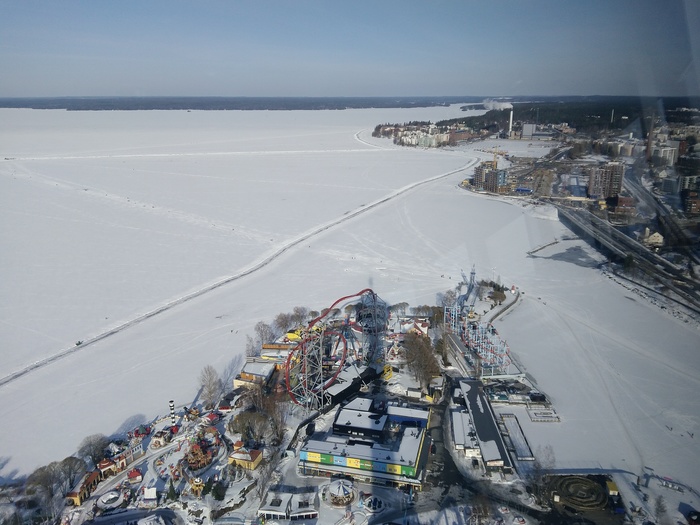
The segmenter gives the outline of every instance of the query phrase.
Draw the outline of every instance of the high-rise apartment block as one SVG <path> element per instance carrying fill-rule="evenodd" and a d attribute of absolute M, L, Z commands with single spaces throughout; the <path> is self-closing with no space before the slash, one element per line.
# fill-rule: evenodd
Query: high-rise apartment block
<path fill-rule="evenodd" d="M 610 162 L 602 166 L 593 167 L 588 170 L 589 179 L 588 188 L 588 196 L 591 198 L 607 198 L 616 196 L 621 192 L 624 173 L 624 164 L 620 162 Z"/>

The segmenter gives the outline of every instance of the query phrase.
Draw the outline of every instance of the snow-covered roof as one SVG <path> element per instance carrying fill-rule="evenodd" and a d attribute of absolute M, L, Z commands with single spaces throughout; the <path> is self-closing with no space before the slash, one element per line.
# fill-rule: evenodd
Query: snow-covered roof
<path fill-rule="evenodd" d="M 152 514 L 142 518 L 137 521 L 137 525 L 165 525 L 165 522 L 161 516 L 157 514 Z"/>
<path fill-rule="evenodd" d="M 472 448 L 476 443 L 468 434 L 473 431 L 469 414 L 461 410 L 452 410 L 450 413 L 452 420 L 452 424 L 453 438 L 455 446 L 457 449 Z"/>
<path fill-rule="evenodd" d="M 258 512 L 258 516 L 268 514 L 274 514 L 285 515 L 289 512 L 293 495 L 286 493 L 274 493 L 269 496 L 267 503 L 259 508 Z"/>
<path fill-rule="evenodd" d="M 389 415 L 391 420 L 392 416 L 407 418 L 418 420 L 423 420 L 427 421 L 430 413 L 426 410 L 415 408 L 397 406 L 399 405 L 392 403 L 387 406 L 387 415 Z"/>
<path fill-rule="evenodd" d="M 373 401 L 372 399 L 368 398 L 361 397 L 357 397 L 345 405 L 345 409 L 365 411 L 370 411 Z"/>
<path fill-rule="evenodd" d="M 488 464 L 489 463 L 498 461 L 502 461 L 504 457 L 499 450 L 499 448 L 496 441 L 492 440 L 486 441 L 480 441 L 479 444 L 483 461 Z"/>
<path fill-rule="evenodd" d="M 244 373 L 263 378 L 269 378 L 273 373 L 275 369 L 275 363 L 251 362 L 247 362 L 240 373 Z"/>
<path fill-rule="evenodd" d="M 463 380 L 460 385 L 473 424 L 475 428 L 476 434 L 484 461 L 495 461 L 498 459 L 502 460 L 504 466 L 511 466 L 511 461 L 499 430 L 489 403 L 482 391 L 482 382 L 470 380 L 469 381 Z"/>
<path fill-rule="evenodd" d="M 342 443 L 311 439 L 303 446 L 302 450 L 333 455 L 343 455 L 354 458 L 370 460 L 385 463 L 416 465 L 418 458 L 418 454 L 425 429 L 407 428 L 402 433 L 399 447 L 395 450 L 380 444 L 367 445 L 361 444 L 349 444 L 350 439 L 347 439 Z"/>
<path fill-rule="evenodd" d="M 535 459 L 516 416 L 513 414 L 502 414 L 501 417 L 511 442 L 515 451 L 516 459 L 520 461 L 534 460 Z"/>
<path fill-rule="evenodd" d="M 343 407 L 338 413 L 335 422 L 338 425 L 349 427 L 357 429 L 376 431 L 378 432 L 383 430 L 387 420 L 387 416 L 359 410 L 351 410 Z"/>
<path fill-rule="evenodd" d="M 22 381 L 0 391 L 6 418 L 25 428 L 33 419 L 59 431 L 0 435 L 0 447 L 11 459 L 5 470 L 29 474 L 34 467 L 67 456 L 75 449 L 75 435 L 90 435 L 89 426 L 105 416 L 105 406 L 115 422 L 128 420 L 136 410 L 151 417 L 163 412 L 162 381 L 110 380 L 90 392 L 93 402 L 81 407 L 82 417 L 66 432 L 64 414 L 53 407 L 67 404 L 82 375 L 95 375 L 110 366 L 121 379 L 125 368 L 139 362 L 141 377 L 169 377 L 169 397 L 191 401 L 191 379 L 202 364 L 220 358 L 222 329 L 233 357 L 243 357 L 246 331 L 240 317 L 218 318 L 222 313 L 251 311 L 260 319 L 302 301 L 314 308 L 326 306 L 328 299 L 356 289 L 358 273 L 372 274 L 375 291 L 391 289 L 391 299 L 416 304 L 447 286 L 439 271 L 421 266 L 432 247 L 420 242 L 391 260 L 391 271 L 376 271 L 376 244 L 408 245 L 416 236 L 440 228 L 456 252 L 482 242 L 484 249 L 473 253 L 478 270 L 490 278 L 493 272 L 517 283 L 527 298 L 499 322 L 499 329 L 552 399 L 563 419 L 556 429 L 518 416 L 531 444 L 553 444 L 558 466 L 594 458 L 602 468 L 618 468 L 623 458 L 634 473 L 642 468 L 637 450 L 664 450 L 671 438 L 680 444 L 672 454 L 656 454 L 654 471 L 692 482 L 697 476 L 700 441 L 690 437 L 698 410 L 687 392 L 687 377 L 700 377 L 700 361 L 696 359 L 697 323 L 669 302 L 664 310 L 595 265 L 569 263 L 564 256 L 570 247 L 596 262 L 603 258 L 558 222 L 555 208 L 508 199 L 485 197 L 456 189 L 418 197 L 449 214 L 452 220 L 416 221 L 408 229 L 386 218 L 379 206 L 366 212 L 368 243 L 356 243 L 357 223 L 334 223 L 333 264 L 320 264 L 314 238 L 283 265 L 267 264 L 248 275 L 260 286 L 239 286 L 234 293 L 210 293 L 121 330 L 111 337 L 81 346 L 74 360 L 57 360 L 24 376 Z M 8 242 L 21 248 L 5 273 L 18 277 L 6 294 L 17 323 L 1 328 L 6 369 L 18 370 L 57 352 L 56 341 L 66 341 L 66 334 L 101 333 L 142 312 L 139 305 L 160 305 L 222 275 L 232 275 L 272 252 L 284 239 L 292 239 L 337 215 L 336 177 L 343 177 L 345 209 L 354 210 L 367 201 L 367 181 L 382 172 L 388 191 L 462 165 L 464 157 L 490 157 L 468 145 L 459 148 L 459 156 L 409 150 L 374 151 L 371 158 L 357 147 L 355 132 L 381 122 L 410 120 L 384 120 L 385 110 L 309 113 L 309 117 L 325 124 L 313 132 L 305 118 L 289 119 L 289 111 L 269 115 L 269 125 L 259 126 L 261 112 L 145 112 L 109 114 L 0 109 L 0 128 L 13 142 L 6 156 L 19 152 L 42 158 L 33 162 L 42 174 L 85 189 L 78 192 L 33 183 L 32 166 L 9 179 L 26 198 L 17 199 L 22 213 L 7 205 L 4 217 L 14 216 Z M 91 246 L 57 279 L 55 265 L 34 266 L 29 280 L 22 268 L 32 266 L 45 242 L 26 243 L 30 231 L 51 232 L 51 221 L 66 221 L 63 212 L 92 206 L 97 221 L 73 222 L 76 238 L 89 238 Z M 302 150 L 308 162 L 295 163 L 319 205 L 303 209 L 305 221 L 280 223 L 279 217 L 300 209 L 292 200 L 276 199 L 273 213 L 240 215 L 239 198 L 255 208 L 298 185 L 298 178 L 288 176 L 289 156 L 283 150 L 289 150 L 296 160 Z M 175 157 L 184 171 L 205 170 L 213 176 L 201 179 L 209 193 L 233 204 L 222 208 L 183 192 L 192 177 L 170 177 L 168 185 L 127 175 L 147 164 L 156 173 L 168 173 Z M 171 118 L 173 137 L 181 131 L 196 134 L 197 157 L 179 156 L 180 147 L 162 140 L 164 135 L 151 132 L 162 117 Z M 516 155 L 547 154 L 551 145 L 529 145 L 527 141 L 496 140 L 478 143 L 479 148 L 501 147 Z M 104 193 L 94 188 L 95 171 L 81 152 L 113 149 L 138 154 L 128 159 L 104 156 L 98 169 Z M 223 233 L 235 242 L 216 243 L 220 250 L 216 257 L 202 257 L 201 250 L 183 249 L 182 238 L 209 243 Z M 230 191 L 241 179 L 229 177 L 232 170 L 261 180 L 275 191 Z M 105 132 L 86 135 L 74 144 L 75 159 L 66 164 L 64 144 L 89 122 Z M 241 144 L 240 152 L 221 163 L 209 154 L 213 136 L 221 144 Z M 391 115 L 434 118 L 437 110 L 447 119 L 457 115 L 449 108 L 391 110 Z M 45 393 L 50 388 L 55 402 L 12 413 L 31 392 Z M 463 224 L 494 215 L 495 209 L 502 227 L 492 231 L 475 229 L 464 237 Z M 168 259 L 172 271 L 154 273 L 147 287 L 136 273 Z M 264 151 L 272 127 L 283 130 L 279 151 Z M 111 290 L 98 286 L 105 272 L 122 277 L 123 286 Z M 544 330 L 573 306 L 578 314 L 566 318 L 567 330 Z M 551 238 L 569 239 L 544 250 L 536 259 L 525 254 Z M 338 163 L 359 165 L 355 179 L 336 169 Z M 189 351 L 172 356 L 174 332 Z M 408 209 L 419 209 L 416 194 L 403 193 Z M 120 233 L 132 220 L 140 235 L 124 237 Z M 302 286 L 311 266 L 317 286 Z M 137 153 L 157 147 L 163 157 L 142 156 Z M 182 195 L 182 208 L 171 210 L 172 195 Z M 6 161 L 8 173 L 26 162 L 19 159 Z M 18 123 L 26 126 L 27 134 L 11 133 Z M 70 315 L 58 312 L 67 301 L 72 305 Z M 28 352 L 11 352 L 20 340 Z M 12 302 L 16 295 L 41 299 Z M 224 212 L 212 223 L 211 209 Z M 71 243 L 56 244 L 70 255 Z M 624 413 L 625 424 L 609 425 Z M 656 355 L 664 367 L 642 356 Z M 250 143 L 260 144 L 259 152 L 246 149 Z M 275 302 L 284 287 L 284 304 Z M 74 286 L 70 278 L 78 278 L 85 286 Z M 125 264 L 136 256 L 143 264 Z M 404 170 L 386 169 L 398 162 Z M 454 185 L 449 178 L 435 184 Z M 250 249 L 240 250 L 242 237 Z M 124 359 L 113 360 L 117 348 Z M 582 379 L 596 377 L 599 385 Z M 356 257 L 345 265 L 347 253 Z M 94 264 L 97 254 L 105 264 Z M 132 300 L 119 301 L 126 292 Z M 47 202 L 55 208 L 45 214 Z M 660 424 L 646 425 L 651 417 Z"/>
<path fill-rule="evenodd" d="M 229 454 L 229 458 L 236 460 L 254 462 L 262 452 L 259 450 L 249 450 L 244 447 L 242 447 Z"/>

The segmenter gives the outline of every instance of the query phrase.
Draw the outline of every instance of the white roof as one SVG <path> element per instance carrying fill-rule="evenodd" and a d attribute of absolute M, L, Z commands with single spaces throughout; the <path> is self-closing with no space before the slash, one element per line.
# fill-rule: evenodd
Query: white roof
<path fill-rule="evenodd" d="M 353 400 L 347 404 L 346 404 L 344 408 L 354 410 L 369 411 L 371 407 L 373 400 L 368 398 L 358 397 Z"/>
<path fill-rule="evenodd" d="M 138 520 L 138 525 L 166 525 L 162 517 L 156 514 L 154 514 L 145 517 Z M 155 488 L 152 489 L 155 490 Z"/>
<path fill-rule="evenodd" d="M 407 417 L 412 418 L 418 420 L 427 420 L 428 418 L 429 412 L 425 410 L 421 409 L 402 407 L 395 404 L 389 404 L 387 408 L 387 414 L 390 416 L 396 416 Z"/>
<path fill-rule="evenodd" d="M 259 508 L 258 515 L 263 515 L 266 513 L 270 514 L 273 513 L 278 513 L 286 515 L 287 510 L 290 506 L 291 500 L 293 495 L 291 494 L 277 493 L 269 497 L 269 503 Z M 279 499 L 280 501 L 280 506 L 275 506 L 271 504 L 272 501 Z"/>
<path fill-rule="evenodd" d="M 487 441 L 480 441 L 481 454 L 484 462 L 495 461 L 503 459 L 501 455 L 496 442 L 492 440 Z"/>
<path fill-rule="evenodd" d="M 342 455 L 353 458 L 370 460 L 379 462 L 397 464 L 404 464 L 415 466 L 418 460 L 418 453 L 425 429 L 407 428 L 403 432 L 398 450 L 394 450 L 379 444 L 368 445 L 358 444 L 350 445 L 347 438 L 343 443 L 314 440 L 310 440 L 302 447 L 303 451 L 329 454 L 334 455 Z"/>
<path fill-rule="evenodd" d="M 359 410 L 351 410 L 343 407 L 338 413 L 336 420 L 337 425 L 350 426 L 357 429 L 374 430 L 381 431 L 386 424 L 387 416 Z"/>
<path fill-rule="evenodd" d="M 470 416 L 464 411 L 455 411 L 451 411 L 454 443 L 456 447 L 467 448 L 472 448 L 472 443 L 471 438 L 468 434 L 472 430 Z"/>
<path fill-rule="evenodd" d="M 256 376 L 262 377 L 266 378 L 271 376 L 274 371 L 275 367 L 275 363 L 248 362 L 243 366 L 242 372 Z"/>
<path fill-rule="evenodd" d="M 261 353 L 261 359 L 276 360 L 283 360 L 288 358 L 290 350 L 268 350 Z"/>

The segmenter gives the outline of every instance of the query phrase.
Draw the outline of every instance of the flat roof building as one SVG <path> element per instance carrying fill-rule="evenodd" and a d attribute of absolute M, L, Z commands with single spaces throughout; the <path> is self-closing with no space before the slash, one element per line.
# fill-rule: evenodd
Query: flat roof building
<path fill-rule="evenodd" d="M 461 438 L 465 445 L 472 442 L 471 438 L 475 437 L 479 447 L 482 460 L 487 471 L 501 471 L 507 473 L 512 473 L 512 462 L 509 456 L 489 402 L 483 391 L 483 382 L 475 380 L 463 380 L 459 382 L 462 395 L 474 430 L 475 436 L 468 435 Z M 457 434 L 459 429 L 453 427 L 453 431 Z M 460 423 L 463 416 L 459 416 Z M 461 423 L 463 430 L 465 425 Z M 455 420 L 453 417 L 453 426 Z"/>
<path fill-rule="evenodd" d="M 324 435 L 322 439 L 310 438 L 302 447 L 299 454 L 299 471 L 308 475 L 324 475 L 341 474 L 363 481 L 398 486 L 409 485 L 419 489 L 422 485 L 423 472 L 429 446 L 427 433 L 430 411 L 393 406 L 387 408 L 387 413 L 377 413 L 359 408 L 372 408 L 372 399 L 358 398 L 337 411 L 332 435 Z M 393 419 L 393 429 L 386 425 Z M 389 409 L 394 411 L 393 415 L 389 415 Z M 384 438 L 390 434 L 391 440 Z"/>
<path fill-rule="evenodd" d="M 275 363 L 268 361 L 249 360 L 246 363 L 240 373 L 234 380 L 233 384 L 234 388 L 251 386 L 254 385 L 260 385 L 264 386 L 268 384 L 275 370 Z"/>

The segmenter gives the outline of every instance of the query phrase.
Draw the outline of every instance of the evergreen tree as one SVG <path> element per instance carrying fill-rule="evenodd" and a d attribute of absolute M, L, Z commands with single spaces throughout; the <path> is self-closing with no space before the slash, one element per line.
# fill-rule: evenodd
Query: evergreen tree
<path fill-rule="evenodd" d="M 212 495 L 216 501 L 221 501 L 225 498 L 226 492 L 226 485 L 220 481 L 214 485 L 212 489 Z"/>
<path fill-rule="evenodd" d="M 206 482 L 202 492 L 202 496 L 205 496 L 211 492 L 214 484 L 214 480 L 213 477 L 209 477 Z"/>
<path fill-rule="evenodd" d="M 177 499 L 177 494 L 175 489 L 174 486 L 172 478 L 170 480 L 167 498 L 172 501 L 178 500 Z"/>

